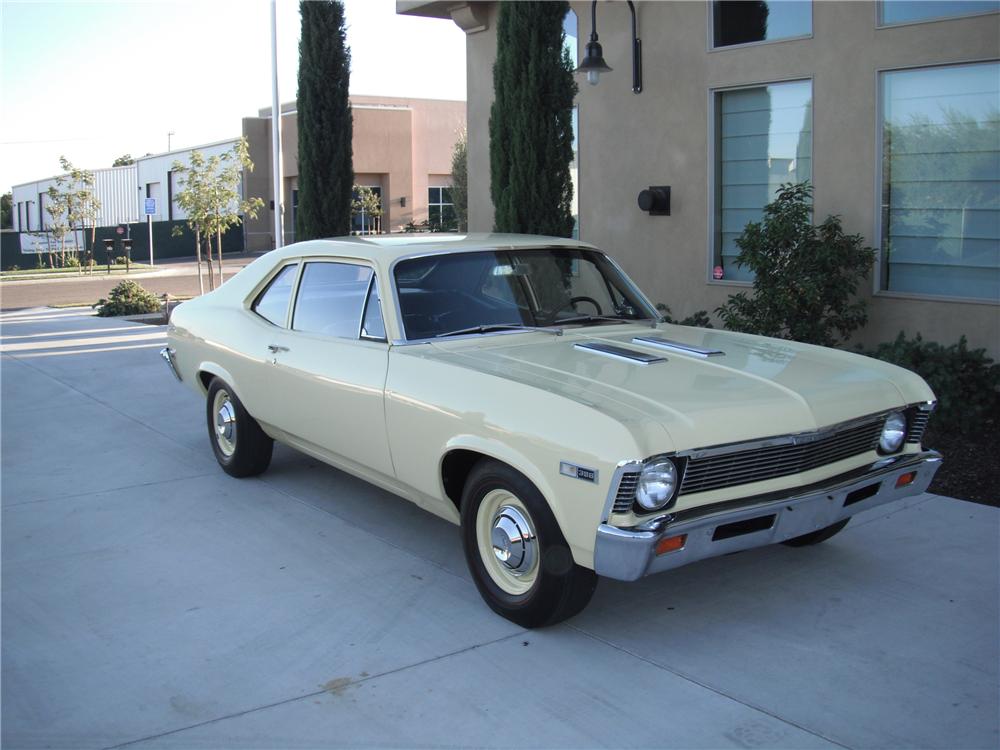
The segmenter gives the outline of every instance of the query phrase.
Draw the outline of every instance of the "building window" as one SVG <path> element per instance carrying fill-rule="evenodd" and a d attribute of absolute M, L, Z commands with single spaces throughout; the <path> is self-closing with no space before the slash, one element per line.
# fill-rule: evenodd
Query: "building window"
<path fill-rule="evenodd" d="M 807 36 L 812 33 L 812 3 L 808 1 L 788 0 L 766 2 L 761 0 L 716 0 L 712 3 L 713 21 L 713 47 L 721 47 Z"/>
<path fill-rule="evenodd" d="M 428 221 L 431 231 L 457 231 L 457 221 L 450 186 L 435 186 L 428 189 Z"/>
<path fill-rule="evenodd" d="M 1000 0 L 883 0 L 879 5 L 879 24 L 884 25 L 903 24 L 1000 11 Z"/>
<path fill-rule="evenodd" d="M 381 233 L 381 186 L 370 186 L 356 186 L 352 193 L 352 234 L 370 234 Z M 362 200 L 358 188 L 367 188 L 375 198 L 378 206 L 376 214 L 372 215 L 371 211 L 366 209 Z"/>
<path fill-rule="evenodd" d="M 887 72 L 881 75 L 881 286 L 882 290 L 1000 301 L 1000 65 L 996 62 Z"/>
<path fill-rule="evenodd" d="M 797 81 L 736 90 L 716 92 L 714 100 L 715 142 L 714 243 L 714 277 L 728 280 L 753 281 L 749 270 L 736 265 L 735 260 L 740 252 L 735 243 L 747 224 L 762 219 L 762 208 L 774 198 L 781 184 L 812 180 L 812 85 L 810 81 Z"/>

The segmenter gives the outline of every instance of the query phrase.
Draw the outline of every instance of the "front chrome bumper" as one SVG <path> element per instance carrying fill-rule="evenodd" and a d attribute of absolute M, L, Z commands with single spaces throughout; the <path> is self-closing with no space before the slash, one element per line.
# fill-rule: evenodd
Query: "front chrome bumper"
<path fill-rule="evenodd" d="M 698 560 L 780 542 L 821 529 L 865 510 L 926 491 L 942 461 L 942 456 L 933 450 L 881 460 L 859 471 L 796 491 L 760 496 L 659 516 L 636 527 L 620 529 L 603 522 L 598 528 L 595 549 L 595 571 L 600 575 L 629 582 L 649 574 L 679 567 Z M 657 546 L 662 540 L 686 535 L 675 550 L 657 554 Z M 915 472 L 915 478 L 905 486 L 897 487 L 897 480 L 910 472 Z"/>
<path fill-rule="evenodd" d="M 160 350 L 160 355 L 164 360 L 175 377 L 178 381 L 182 381 L 181 376 L 176 366 L 174 359 L 175 351 L 169 347 L 165 347 Z"/>

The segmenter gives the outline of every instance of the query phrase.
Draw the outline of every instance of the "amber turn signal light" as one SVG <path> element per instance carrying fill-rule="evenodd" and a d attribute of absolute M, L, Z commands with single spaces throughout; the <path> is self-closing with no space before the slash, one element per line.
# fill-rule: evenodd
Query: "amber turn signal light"
<path fill-rule="evenodd" d="M 897 479 L 895 486 L 897 489 L 908 485 L 912 483 L 915 479 L 917 475 L 916 472 L 907 472 L 907 473 L 900 475 Z"/>
<path fill-rule="evenodd" d="M 671 552 L 678 551 L 684 547 L 686 540 L 686 534 L 675 536 L 661 539 L 657 544 L 656 551 L 657 556 Z"/>

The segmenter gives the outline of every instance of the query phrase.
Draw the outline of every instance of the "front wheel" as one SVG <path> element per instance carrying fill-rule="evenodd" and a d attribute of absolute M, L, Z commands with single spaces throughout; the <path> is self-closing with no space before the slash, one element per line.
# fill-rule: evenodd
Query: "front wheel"
<path fill-rule="evenodd" d="M 528 479 L 505 464 L 485 459 L 473 469 L 464 488 L 461 511 L 464 552 L 473 578 L 484 600 L 498 614 L 526 628 L 534 628 L 557 623 L 578 614 L 589 602 L 598 578 L 594 572 L 575 564 L 568 546 L 543 496 Z"/>
<path fill-rule="evenodd" d="M 207 426 L 214 455 L 225 472 L 235 477 L 246 477 L 258 475 L 268 468 L 273 450 L 273 441 L 246 410 L 229 385 L 219 378 L 214 378 L 209 387 L 207 397 Z"/>
<path fill-rule="evenodd" d="M 793 547 L 799 547 L 815 545 L 827 540 L 844 529 L 851 518 L 847 518 L 815 531 L 785 540 L 782 544 Z"/>

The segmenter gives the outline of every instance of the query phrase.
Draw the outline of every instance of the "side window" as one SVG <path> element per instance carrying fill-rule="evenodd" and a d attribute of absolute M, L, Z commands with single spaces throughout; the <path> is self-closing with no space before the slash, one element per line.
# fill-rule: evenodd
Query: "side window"
<path fill-rule="evenodd" d="M 289 302 L 297 268 L 297 264 L 293 264 L 284 267 L 258 296 L 251 309 L 266 320 L 275 325 L 284 327 L 286 320 Z"/>
<path fill-rule="evenodd" d="M 345 263 L 313 262 L 305 265 L 296 299 L 292 325 L 293 330 L 347 338 L 357 338 L 367 291 L 372 274 L 372 268 Z"/>
<path fill-rule="evenodd" d="M 371 284 L 367 300 L 365 304 L 365 312 L 361 332 L 362 337 L 371 339 L 384 340 L 386 338 L 383 318 L 381 310 L 377 279 L 374 279 Z"/>

